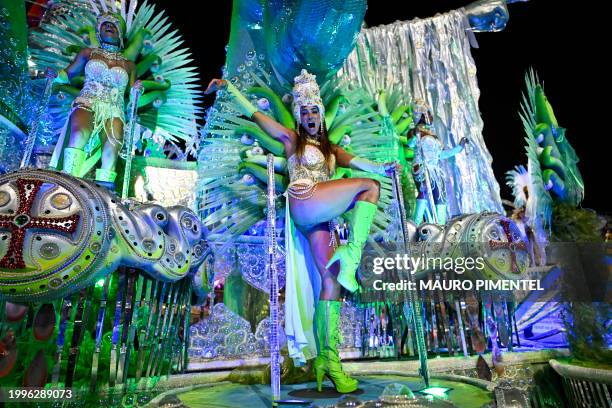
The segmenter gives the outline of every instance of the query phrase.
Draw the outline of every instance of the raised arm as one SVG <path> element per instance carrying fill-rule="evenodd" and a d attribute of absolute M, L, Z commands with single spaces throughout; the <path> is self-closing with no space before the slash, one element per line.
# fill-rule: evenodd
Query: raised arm
<path fill-rule="evenodd" d="M 355 156 L 347 152 L 339 146 L 337 145 L 332 145 L 332 150 L 333 152 L 336 157 L 336 161 L 337 165 L 341 167 L 350 168 L 350 163 L 351 161 Z"/>
<path fill-rule="evenodd" d="M 455 147 L 451 149 L 446 149 L 442 151 L 440 155 L 440 159 L 443 160 L 453 157 L 464 149 L 465 145 L 468 141 L 468 139 L 464 137 L 463 137 Z"/>
<path fill-rule="evenodd" d="M 218 90 L 226 90 L 232 97 L 240 109 L 241 113 L 250 118 L 268 135 L 274 139 L 280 141 L 284 145 L 286 154 L 291 152 L 296 141 L 297 137 L 296 133 L 292 130 L 287 128 L 268 116 L 258 111 L 256 107 L 232 84 L 226 80 L 218 79 L 213 79 L 204 93 L 209 94 Z"/>
<path fill-rule="evenodd" d="M 86 64 L 90 58 L 91 50 L 90 48 L 83 48 L 77 55 L 69 66 L 63 70 L 59 71 L 55 82 L 65 84 L 69 84 L 72 79 L 82 73 Z"/>
<path fill-rule="evenodd" d="M 291 147 L 295 145 L 297 137 L 296 133 L 292 130 L 285 127 L 267 115 L 266 115 L 261 112 L 257 111 L 251 117 L 258 125 L 261 128 L 269 135 L 275 139 L 281 141 L 285 147 L 285 151 L 290 151 Z"/>

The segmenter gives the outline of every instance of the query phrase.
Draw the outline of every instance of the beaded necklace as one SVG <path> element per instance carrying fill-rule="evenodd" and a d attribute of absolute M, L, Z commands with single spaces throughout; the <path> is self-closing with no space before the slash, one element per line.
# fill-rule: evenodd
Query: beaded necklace
<path fill-rule="evenodd" d="M 102 42 L 99 49 L 104 56 L 109 59 L 114 60 L 121 60 L 125 59 L 121 53 L 121 49 L 119 46 Z"/>

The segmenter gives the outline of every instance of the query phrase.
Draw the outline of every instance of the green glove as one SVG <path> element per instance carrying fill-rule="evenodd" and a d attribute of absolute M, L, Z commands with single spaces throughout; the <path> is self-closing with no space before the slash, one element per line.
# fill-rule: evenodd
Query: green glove
<path fill-rule="evenodd" d="M 62 85 L 65 84 L 70 84 L 70 80 L 66 71 L 65 70 L 61 70 L 56 74 L 58 74 L 56 78 L 53 81 L 54 84 Z"/>
<path fill-rule="evenodd" d="M 229 81 L 225 81 L 226 85 L 226 89 L 233 98 L 235 102 L 238 106 L 241 113 L 249 118 L 251 118 L 255 112 L 259 111 L 245 96 L 241 94 L 239 90 Z"/>
<path fill-rule="evenodd" d="M 377 174 L 384 176 L 386 175 L 387 166 L 383 163 L 379 163 L 363 158 L 355 156 L 350 160 L 349 164 L 350 168 L 364 171 Z"/>

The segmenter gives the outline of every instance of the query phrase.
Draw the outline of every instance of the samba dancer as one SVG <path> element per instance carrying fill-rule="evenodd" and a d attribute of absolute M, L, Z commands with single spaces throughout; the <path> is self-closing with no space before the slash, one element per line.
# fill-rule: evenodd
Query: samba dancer
<path fill-rule="evenodd" d="M 59 72 L 55 82 L 59 84 L 67 84 L 78 75 L 84 73 L 84 85 L 78 97 L 74 100 L 68 122 L 57 143 L 50 165 L 74 176 L 82 176 L 82 168 L 89 152 L 93 150 L 99 138 L 102 147 L 101 166 L 96 172 L 96 181 L 114 191 L 115 172 L 118 155 L 123 143 L 123 132 L 125 121 L 125 105 L 126 91 L 134 85 L 139 86 L 140 81 L 136 81 L 136 65 L 123 56 L 123 39 L 126 32 L 126 23 L 120 15 L 108 12 L 97 17 L 96 34 L 100 48 L 83 48 L 67 68 Z"/>
<path fill-rule="evenodd" d="M 224 80 L 213 79 L 205 93 L 210 93 L 221 89 L 226 90 L 240 107 L 242 113 L 256 122 L 267 134 L 283 143 L 288 163 L 290 183 L 287 189 L 286 229 L 287 281 L 300 282 L 296 285 L 286 284 L 286 330 L 289 341 L 290 355 L 295 358 L 297 353 L 305 360 L 316 357 L 314 364 L 318 390 L 321 391 L 324 376 L 330 377 L 338 392 L 347 393 L 357 390 L 358 381 L 342 371 L 338 352 L 340 327 L 340 284 L 352 293 L 359 289 L 356 273 L 377 207 L 380 190 L 379 182 L 369 178 L 332 179 L 336 166 L 352 168 L 387 176 L 396 166 L 395 162 L 382 164 L 351 155 L 340 147 L 330 143 L 324 119 L 324 107 L 315 76 L 303 70 L 295 80 L 293 95 L 293 110 L 297 131 L 288 129 L 255 108 L 231 83 Z M 347 245 L 336 248 L 336 237 L 330 222 L 349 211 L 350 236 Z M 321 285 L 320 293 L 306 289 L 310 282 L 309 272 L 316 269 L 320 275 Z M 314 313 L 307 305 L 313 299 L 303 299 L 311 294 L 318 300 Z"/>

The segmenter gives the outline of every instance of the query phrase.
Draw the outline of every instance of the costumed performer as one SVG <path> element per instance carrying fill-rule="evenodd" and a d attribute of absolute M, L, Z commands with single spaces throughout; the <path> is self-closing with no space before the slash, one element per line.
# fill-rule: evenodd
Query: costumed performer
<path fill-rule="evenodd" d="M 331 179 L 337 166 L 386 175 L 396 168 L 396 163 L 377 163 L 350 154 L 338 146 L 330 143 L 324 119 L 324 106 L 315 76 L 304 70 L 295 79 L 293 91 L 293 112 L 296 123 L 296 131 L 287 128 L 258 110 L 229 81 L 213 79 L 205 93 L 222 89 L 227 91 L 236 101 L 244 115 L 252 119 L 267 134 L 283 143 L 288 163 L 290 182 L 286 192 L 286 215 L 285 236 L 286 262 L 285 329 L 289 344 L 289 353 L 299 364 L 316 357 L 313 365 L 317 382 L 317 389 L 321 392 L 323 379 L 326 375 L 334 384 L 337 392 L 348 393 L 357 390 L 358 382 L 343 371 L 338 352 L 340 337 L 341 285 L 351 292 L 359 290 L 356 273 L 377 207 L 380 190 L 379 181 L 368 178 Z M 348 218 L 350 234 L 347 244 L 336 248 L 337 239 L 333 225 L 333 220 L 350 210 Z"/>
<path fill-rule="evenodd" d="M 69 118 L 55 148 L 50 165 L 72 175 L 83 177 L 82 169 L 88 155 L 100 144 L 101 148 L 101 167 L 96 170 L 96 181 L 114 191 L 114 182 L 117 174 L 115 170 L 118 156 L 122 146 L 125 120 L 125 104 L 126 92 L 134 85 L 140 88 L 140 81 L 136 81 L 136 69 L 135 64 L 122 55 L 124 34 L 126 34 L 126 23 L 120 15 L 113 13 L 106 13 L 97 17 L 96 32 L 99 48 L 83 48 L 67 68 L 59 72 L 55 82 L 59 84 L 69 84 L 72 79 L 84 72 L 84 83 L 79 95 L 73 102 Z"/>
<path fill-rule="evenodd" d="M 407 135 L 409 139 L 408 146 L 413 148 L 415 152 L 414 158 L 413 171 L 414 178 L 417 184 L 418 193 L 413 220 L 418 226 L 422 223 L 426 209 L 431 205 L 431 213 L 435 212 L 437 223 L 441 225 L 446 224 L 446 191 L 445 187 L 446 173 L 442 167 L 440 161 L 449 159 L 463 150 L 468 139 L 463 137 L 457 146 L 451 149 L 445 149 L 441 141 L 432 131 L 433 117 L 427 105 L 421 99 L 414 102 L 413 111 L 416 125 Z"/>

